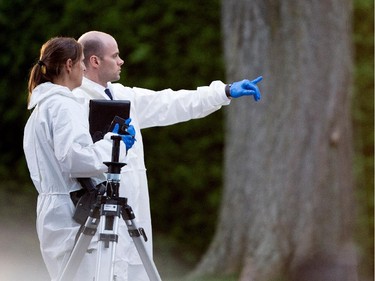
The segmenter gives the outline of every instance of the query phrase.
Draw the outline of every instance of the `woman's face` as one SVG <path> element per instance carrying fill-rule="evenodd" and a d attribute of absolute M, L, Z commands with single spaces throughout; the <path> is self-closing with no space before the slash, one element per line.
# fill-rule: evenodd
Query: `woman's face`
<path fill-rule="evenodd" d="M 84 73 L 84 72 L 86 69 L 83 60 L 84 60 L 84 56 L 82 52 L 80 60 L 77 61 L 72 67 L 72 80 L 74 88 L 81 86 Z"/>

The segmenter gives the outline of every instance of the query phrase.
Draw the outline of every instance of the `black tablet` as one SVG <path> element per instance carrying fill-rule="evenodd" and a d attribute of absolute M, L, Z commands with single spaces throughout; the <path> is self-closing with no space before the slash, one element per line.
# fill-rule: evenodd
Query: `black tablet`
<path fill-rule="evenodd" d="M 125 120 L 129 118 L 130 112 L 130 101 L 126 100 L 112 100 L 94 99 L 89 101 L 89 117 L 90 133 L 94 142 L 95 142 L 103 138 L 105 134 L 109 131 L 111 124 L 115 117 L 124 119 Z"/>

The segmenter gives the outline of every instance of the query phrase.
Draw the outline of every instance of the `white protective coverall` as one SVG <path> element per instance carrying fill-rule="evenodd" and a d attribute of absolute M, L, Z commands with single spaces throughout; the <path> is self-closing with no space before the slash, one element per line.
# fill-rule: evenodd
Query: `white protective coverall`
<path fill-rule="evenodd" d="M 150 207 L 142 138 L 140 129 L 159 126 L 165 126 L 192 119 L 204 117 L 230 103 L 230 99 L 225 95 L 225 84 L 220 81 L 214 81 L 209 86 L 199 87 L 195 90 L 185 90 L 173 91 L 169 89 L 161 91 L 155 91 L 139 88 L 125 87 L 118 83 L 107 83 L 114 100 L 129 100 L 131 104 L 130 116 L 131 122 L 136 131 L 136 142 L 128 152 L 126 165 L 122 169 L 120 189 L 120 196 L 128 198 L 128 203 L 133 209 L 137 226 L 144 228 L 149 240 L 144 244 L 152 257 L 152 237 Z M 129 267 L 129 277 L 127 272 L 128 265 L 138 265 L 142 263 L 133 242 L 128 233 L 125 223 L 120 219 L 119 234 L 119 240 L 116 250 L 115 272 L 119 281 L 132 281 L 136 279 L 131 277 L 131 271 L 138 271 Z M 88 99 L 110 99 L 104 92 L 104 87 L 84 77 L 81 87 L 74 89 L 73 93 L 80 97 Z M 142 275 L 136 272 L 136 276 Z"/>
<path fill-rule="evenodd" d="M 33 91 L 28 109 L 34 109 L 24 129 L 24 151 L 31 178 L 38 192 L 37 213 L 37 233 L 39 238 L 42 255 L 50 276 L 52 280 L 56 280 L 61 269 L 64 265 L 72 249 L 79 226 L 72 218 L 75 208 L 68 193 L 81 189 L 80 185 L 75 178 L 82 177 L 99 177 L 108 170 L 102 162 L 110 160 L 109 156 L 112 150 L 111 132 L 105 135 L 104 139 L 93 144 L 89 131 L 89 126 L 84 107 L 84 100 L 76 98 L 68 88 L 47 82 L 39 85 Z M 86 264 L 95 264 L 95 255 L 86 254 L 74 280 L 81 281 L 92 279 L 96 272 L 91 272 L 93 267 Z M 125 161 L 125 145 L 121 141 L 120 148 L 120 161 Z"/>

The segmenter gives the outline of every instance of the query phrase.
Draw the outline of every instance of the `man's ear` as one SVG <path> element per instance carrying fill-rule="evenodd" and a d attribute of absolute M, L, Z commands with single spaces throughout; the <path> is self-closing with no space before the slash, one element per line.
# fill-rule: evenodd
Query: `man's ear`
<path fill-rule="evenodd" d="M 90 55 L 89 61 L 91 66 L 95 68 L 97 68 L 99 65 L 100 64 L 99 57 L 98 57 L 94 55 L 92 55 L 91 57 Z"/>

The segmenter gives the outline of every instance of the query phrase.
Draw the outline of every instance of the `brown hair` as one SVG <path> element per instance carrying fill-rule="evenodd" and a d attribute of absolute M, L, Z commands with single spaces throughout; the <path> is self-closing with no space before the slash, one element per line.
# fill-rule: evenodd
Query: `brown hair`
<path fill-rule="evenodd" d="M 61 73 L 62 66 L 65 64 L 68 59 L 72 59 L 73 64 L 77 62 L 81 59 L 82 53 L 82 48 L 81 44 L 77 42 L 74 38 L 66 37 L 56 37 L 49 40 L 41 47 L 39 60 L 32 68 L 30 72 L 29 80 L 28 85 L 28 101 L 29 103 L 32 93 L 33 89 L 40 84 L 46 82 L 53 82 Z"/>

